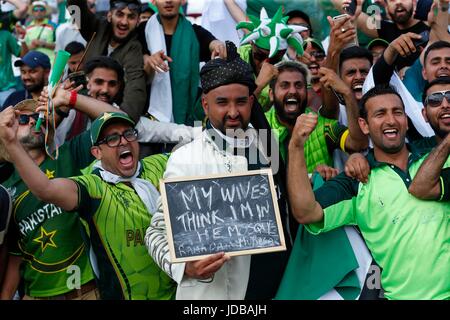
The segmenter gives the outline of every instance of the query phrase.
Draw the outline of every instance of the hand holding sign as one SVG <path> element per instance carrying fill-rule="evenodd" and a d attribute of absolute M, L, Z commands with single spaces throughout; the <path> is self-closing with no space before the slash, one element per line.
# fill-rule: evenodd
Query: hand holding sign
<path fill-rule="evenodd" d="M 204 177 L 169 179 L 161 182 L 160 190 L 162 198 L 172 263 L 191 261 L 196 262 L 187 265 L 186 271 L 189 276 L 203 279 L 212 276 L 227 261 L 228 256 L 260 253 L 285 250 L 285 244 L 271 170 L 262 170 L 232 175 L 217 175 Z"/>

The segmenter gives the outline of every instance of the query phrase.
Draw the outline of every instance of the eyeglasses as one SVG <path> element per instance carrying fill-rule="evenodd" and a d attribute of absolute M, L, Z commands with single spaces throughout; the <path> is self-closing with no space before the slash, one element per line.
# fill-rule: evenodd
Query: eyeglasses
<path fill-rule="evenodd" d="M 431 107 L 437 107 L 441 105 L 443 101 L 444 97 L 445 97 L 448 103 L 450 103 L 450 91 L 436 91 L 438 92 L 434 92 L 427 96 L 425 100 L 425 105 L 427 105 Z"/>
<path fill-rule="evenodd" d="M 33 8 L 33 12 L 44 12 L 47 10 L 43 7 L 37 7 L 39 6 Z"/>
<path fill-rule="evenodd" d="M 121 142 L 121 138 L 124 137 L 126 141 L 131 142 L 136 141 L 138 137 L 138 132 L 135 128 L 126 130 L 121 134 L 114 134 L 106 136 L 105 138 L 97 142 L 95 145 L 98 146 L 101 144 L 106 144 L 110 147 L 115 147 L 119 146 Z"/>
<path fill-rule="evenodd" d="M 111 11 L 113 9 L 121 10 L 125 8 L 126 6 L 131 11 L 135 11 L 140 12 L 140 4 L 123 2 L 119 1 L 118 2 L 114 2 L 111 7 Z"/>
<path fill-rule="evenodd" d="M 18 121 L 19 125 L 27 125 L 29 123 L 30 119 L 31 118 L 37 121 L 39 117 L 39 115 L 38 113 L 34 113 L 30 115 L 26 114 L 20 114 L 19 117 Z"/>

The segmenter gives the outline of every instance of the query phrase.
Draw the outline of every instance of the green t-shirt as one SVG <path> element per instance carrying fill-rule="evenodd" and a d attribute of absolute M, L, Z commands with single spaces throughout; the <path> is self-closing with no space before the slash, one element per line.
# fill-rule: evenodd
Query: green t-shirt
<path fill-rule="evenodd" d="M 20 55 L 21 49 L 16 40 L 9 31 L 0 30 L 0 91 L 5 91 L 15 86 L 16 82 L 12 68 L 11 59 L 11 55 L 18 56 Z"/>
<path fill-rule="evenodd" d="M 306 225 L 307 230 L 315 234 L 328 231 L 344 225 L 357 225 L 360 229 L 364 239 L 375 260 L 382 269 L 381 284 L 388 299 L 450 299 L 450 253 L 449 249 L 450 230 L 449 225 L 450 203 L 444 202 L 420 200 L 411 195 L 407 189 L 425 158 L 411 150 L 406 173 L 393 165 L 377 162 L 371 152 L 367 157 L 372 170 L 368 183 L 363 184 L 342 174 L 327 182 L 315 192 L 316 199 L 324 210 L 324 219 L 321 223 Z"/>
<path fill-rule="evenodd" d="M 79 266 L 81 278 L 80 285 L 93 279 L 92 273 L 82 233 L 83 229 L 81 222 L 77 213 L 67 212 L 56 206 L 39 200 L 31 193 L 18 174 L 14 172 L 10 178 L 3 184 L 9 191 L 14 201 L 14 208 L 8 235 L 10 246 L 10 253 L 23 256 L 22 272 L 26 294 L 35 297 L 44 297 L 62 294 L 73 290 L 66 285 L 72 282 L 70 277 L 75 273 L 70 266 Z M 68 177 L 80 174 L 80 170 L 94 160 L 90 154 L 90 144 L 89 131 L 62 145 L 59 151 L 60 155 L 57 160 L 53 160 L 48 157 L 38 166 L 50 179 L 60 177 Z"/>
<path fill-rule="evenodd" d="M 152 259 L 147 251 L 144 240 L 146 231 L 150 224 L 151 216 L 136 192 L 130 187 L 123 183 L 113 184 L 105 182 L 99 175 L 98 169 L 94 169 L 93 174 L 80 176 L 71 178 L 77 183 L 79 190 L 79 200 L 78 211 L 80 215 L 89 225 L 92 255 L 95 255 L 96 265 L 94 269 L 98 278 L 97 283 L 102 299 L 122 299 L 131 300 L 164 299 L 174 299 L 177 284 L 167 276 Z M 154 155 L 141 160 L 141 172 L 139 177 L 150 181 L 157 188 L 166 166 L 167 155 Z"/>

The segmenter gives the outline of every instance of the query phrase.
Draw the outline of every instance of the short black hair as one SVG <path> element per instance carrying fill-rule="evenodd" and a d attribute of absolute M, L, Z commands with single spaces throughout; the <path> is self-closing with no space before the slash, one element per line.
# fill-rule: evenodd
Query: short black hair
<path fill-rule="evenodd" d="M 285 15 L 289 17 L 289 21 L 291 18 L 298 17 L 306 21 L 309 26 L 309 28 L 311 36 L 312 36 L 313 33 L 312 24 L 311 24 L 309 16 L 304 12 L 300 10 L 297 9 L 293 10 L 292 10 Z"/>
<path fill-rule="evenodd" d="M 429 45 L 424 54 L 424 65 L 425 65 L 427 57 L 432 50 L 436 50 L 444 48 L 450 48 L 450 43 L 446 41 L 442 40 L 439 40 Z"/>
<path fill-rule="evenodd" d="M 99 68 L 103 68 L 112 70 L 116 72 L 118 77 L 118 81 L 123 84 L 124 82 L 124 71 L 122 67 L 119 62 L 118 62 L 112 58 L 104 56 L 96 56 L 98 57 L 94 57 L 87 61 L 84 67 L 84 70 L 87 75 L 91 73 L 94 69 Z"/>
<path fill-rule="evenodd" d="M 427 96 L 427 92 L 432 86 L 437 85 L 445 85 L 450 84 L 450 77 L 440 77 L 435 79 L 430 82 L 427 82 L 427 83 L 423 91 L 422 97 L 422 101 L 425 107 L 425 100 Z"/>
<path fill-rule="evenodd" d="M 397 96 L 400 100 L 404 110 L 405 108 L 402 98 L 395 88 L 391 86 L 388 84 L 381 84 L 383 85 L 378 85 L 374 87 L 364 94 L 359 103 L 359 109 L 360 117 L 365 119 L 366 121 L 367 119 L 367 115 L 368 115 L 366 107 L 366 104 L 368 100 L 377 96 L 384 95 L 392 94 Z"/>
<path fill-rule="evenodd" d="M 72 55 L 79 54 L 79 53 L 84 51 L 85 50 L 85 46 L 81 43 L 79 42 L 73 41 L 69 43 L 68 43 L 65 48 L 64 50 L 71 54 Z"/>
<path fill-rule="evenodd" d="M 306 87 L 308 79 L 308 71 L 304 65 L 298 62 L 294 61 L 281 61 L 274 66 L 278 69 L 278 74 L 280 74 L 285 71 L 292 71 L 301 73 L 303 75 L 305 82 L 305 87 Z M 270 87 L 273 91 L 278 78 L 278 77 L 274 77 L 270 82 Z"/>
<path fill-rule="evenodd" d="M 357 46 L 353 46 L 345 49 L 340 53 L 339 66 L 339 70 L 341 69 L 343 62 L 344 62 L 349 59 L 358 58 L 363 58 L 367 59 L 370 63 L 372 66 L 373 64 L 373 56 L 371 52 L 367 49 L 363 47 Z"/>

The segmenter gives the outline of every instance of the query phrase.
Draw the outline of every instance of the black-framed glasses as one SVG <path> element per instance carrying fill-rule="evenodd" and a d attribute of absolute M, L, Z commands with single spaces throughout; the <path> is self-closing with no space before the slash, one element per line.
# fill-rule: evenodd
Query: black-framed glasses
<path fill-rule="evenodd" d="M 425 100 L 425 105 L 429 105 L 431 107 L 437 107 L 441 105 L 443 101 L 444 97 L 445 97 L 448 103 L 450 104 L 450 90 L 446 91 L 440 91 L 434 92 L 427 96 Z"/>
<path fill-rule="evenodd" d="M 111 11 L 113 9 L 121 10 L 125 8 L 126 6 L 131 11 L 135 11 L 140 12 L 140 4 L 123 2 L 121 1 L 116 1 L 118 2 L 114 2 L 111 7 Z"/>
<path fill-rule="evenodd" d="M 138 131 L 133 128 L 125 130 L 122 134 L 112 134 L 107 136 L 103 139 L 97 142 L 95 145 L 98 146 L 102 144 L 106 144 L 110 147 L 116 147 L 120 145 L 122 137 L 124 137 L 126 141 L 131 142 L 136 141 L 138 137 Z"/>
<path fill-rule="evenodd" d="M 27 114 L 20 114 L 18 120 L 19 125 L 27 125 L 29 123 L 30 119 L 31 118 L 37 121 L 39 117 L 39 115 L 38 113 L 34 113 L 29 115 Z"/>

